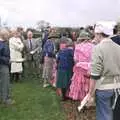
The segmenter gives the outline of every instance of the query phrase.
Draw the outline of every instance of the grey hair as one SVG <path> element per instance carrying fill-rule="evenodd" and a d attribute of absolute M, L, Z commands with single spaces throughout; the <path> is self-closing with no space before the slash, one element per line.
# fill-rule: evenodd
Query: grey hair
<path fill-rule="evenodd" d="M 1 29 L 0 30 L 0 38 L 4 40 L 5 36 L 9 36 L 9 31 L 7 29 L 3 28 Z"/>

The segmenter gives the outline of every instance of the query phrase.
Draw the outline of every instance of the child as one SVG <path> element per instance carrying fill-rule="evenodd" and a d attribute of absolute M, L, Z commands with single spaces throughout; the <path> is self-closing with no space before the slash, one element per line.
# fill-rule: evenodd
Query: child
<path fill-rule="evenodd" d="M 73 68 L 74 64 L 73 55 L 74 54 L 73 49 L 73 44 L 74 43 L 70 42 L 66 44 L 66 48 L 61 49 L 58 54 L 57 59 L 57 64 L 58 62 L 57 69 L 57 82 L 56 84 L 57 88 L 60 88 L 62 92 L 62 100 L 65 101 L 66 99 L 66 91 L 68 90 L 70 83 L 71 77 L 72 79 L 73 72 Z"/>

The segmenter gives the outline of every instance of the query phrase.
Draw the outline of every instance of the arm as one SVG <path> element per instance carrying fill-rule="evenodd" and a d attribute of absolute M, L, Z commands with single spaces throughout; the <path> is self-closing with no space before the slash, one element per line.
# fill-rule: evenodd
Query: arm
<path fill-rule="evenodd" d="M 22 42 L 19 38 L 16 38 L 20 40 L 17 41 L 16 39 L 14 40 L 15 39 L 10 39 L 10 48 L 12 48 L 16 50 L 21 52 L 23 50 L 24 46 Z"/>
<path fill-rule="evenodd" d="M 76 48 L 78 46 L 75 46 L 74 55 L 74 60 L 76 64 L 79 60 L 79 57 L 78 52 Z"/>
<path fill-rule="evenodd" d="M 4 49 L 3 47 L 3 51 L 2 56 L 0 53 L 0 63 L 2 64 L 9 65 L 10 55 L 10 51 L 8 45 L 5 45 Z"/>
<path fill-rule="evenodd" d="M 100 79 L 102 74 L 103 68 L 103 58 L 101 50 L 100 52 L 100 47 L 98 46 L 96 47 L 95 47 L 92 54 L 92 58 L 91 71 L 91 75 L 90 86 L 89 93 L 92 95 L 95 93 L 96 81 Z"/>

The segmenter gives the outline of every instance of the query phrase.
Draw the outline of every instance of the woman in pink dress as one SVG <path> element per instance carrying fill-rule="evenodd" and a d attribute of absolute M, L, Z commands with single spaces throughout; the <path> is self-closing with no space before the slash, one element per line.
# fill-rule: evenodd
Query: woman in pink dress
<path fill-rule="evenodd" d="M 82 31 L 80 34 L 79 38 L 78 39 L 78 44 L 75 45 L 74 57 L 75 65 L 73 69 L 74 75 L 73 73 L 72 81 L 70 86 L 69 97 L 73 99 L 74 100 L 79 100 L 81 101 L 85 97 L 89 90 L 89 84 L 90 78 L 88 74 L 90 71 L 90 65 L 91 57 L 92 49 L 94 45 L 91 43 L 89 35 L 86 31 Z"/>

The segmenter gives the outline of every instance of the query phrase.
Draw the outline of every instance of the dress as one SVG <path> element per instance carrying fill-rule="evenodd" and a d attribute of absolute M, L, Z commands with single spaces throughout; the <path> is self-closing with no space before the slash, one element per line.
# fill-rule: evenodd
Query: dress
<path fill-rule="evenodd" d="M 60 50 L 59 54 L 58 52 L 57 64 L 58 62 L 57 77 L 57 85 L 56 83 L 57 87 L 58 88 L 68 88 L 70 84 L 70 81 L 72 77 L 73 69 L 74 62 L 73 57 L 73 49 L 66 48 L 62 50 Z"/>
<path fill-rule="evenodd" d="M 81 101 L 85 96 L 88 92 L 89 88 L 89 77 L 87 73 L 90 71 L 90 64 L 91 56 L 93 45 L 92 43 L 88 42 L 84 43 L 86 42 L 84 42 L 80 44 L 76 44 L 75 46 L 74 59 L 76 62 L 76 63 L 73 70 L 74 73 L 72 78 L 72 82 L 70 86 L 69 96 L 68 94 L 68 96 L 74 100 L 79 100 Z"/>

